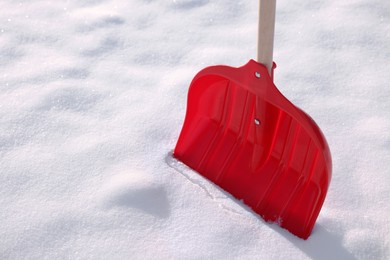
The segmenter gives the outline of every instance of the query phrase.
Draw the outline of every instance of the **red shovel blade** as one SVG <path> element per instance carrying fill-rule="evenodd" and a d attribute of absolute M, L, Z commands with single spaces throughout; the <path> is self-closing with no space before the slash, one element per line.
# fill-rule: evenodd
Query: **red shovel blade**
<path fill-rule="evenodd" d="M 275 222 L 297 236 L 305 239 L 309 236 L 317 218 L 325 198 L 331 177 L 332 162 L 328 145 L 320 129 L 310 117 L 285 98 L 277 89 L 264 66 L 252 60 L 242 67 L 215 66 L 206 68 L 197 74 L 191 84 L 188 95 L 187 111 L 183 127 L 174 152 L 175 157 L 231 194 L 249 206 L 267 221 Z"/>

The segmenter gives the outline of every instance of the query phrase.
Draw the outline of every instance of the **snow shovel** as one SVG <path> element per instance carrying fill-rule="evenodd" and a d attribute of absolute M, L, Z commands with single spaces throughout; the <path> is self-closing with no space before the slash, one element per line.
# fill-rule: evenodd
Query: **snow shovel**
<path fill-rule="evenodd" d="M 183 127 L 173 154 L 179 160 L 216 184 L 250 207 L 268 222 L 275 222 L 300 238 L 307 239 L 310 235 L 325 198 L 330 181 L 332 165 L 330 151 L 324 136 L 313 119 L 283 96 L 273 83 L 273 72 L 276 66 L 272 61 L 276 0 L 260 0 L 259 38 L 258 47 L 258 62 L 251 60 L 244 66 L 237 68 L 222 65 L 208 67 L 199 72 L 192 81 L 189 89 L 186 114 Z"/>

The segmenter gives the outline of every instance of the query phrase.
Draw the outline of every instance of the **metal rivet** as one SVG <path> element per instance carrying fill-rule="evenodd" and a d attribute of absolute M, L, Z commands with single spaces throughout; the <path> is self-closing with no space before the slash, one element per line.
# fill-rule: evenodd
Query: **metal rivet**
<path fill-rule="evenodd" d="M 261 76 L 260 72 L 255 72 L 255 76 L 258 78 L 261 78 Z"/>
<path fill-rule="evenodd" d="M 254 119 L 255 126 L 256 125 L 260 125 L 261 123 L 259 119 Z"/>

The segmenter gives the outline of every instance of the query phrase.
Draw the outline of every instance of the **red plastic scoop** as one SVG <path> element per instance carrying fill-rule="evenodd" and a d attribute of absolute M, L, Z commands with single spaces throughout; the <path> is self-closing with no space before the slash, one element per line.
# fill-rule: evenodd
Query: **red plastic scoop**
<path fill-rule="evenodd" d="M 267 67 L 251 59 L 247 64 L 239 68 L 224 66 L 215 66 L 206 68 L 198 73 L 191 83 L 188 95 L 187 111 L 184 124 L 174 152 L 175 157 L 215 183 L 249 206 L 267 221 L 277 222 L 280 226 L 305 240 L 310 234 L 325 198 L 331 177 L 331 157 L 327 143 L 320 129 L 309 116 L 286 99 L 278 90 L 269 74 Z M 266 9 L 261 1 L 261 8 Z"/>

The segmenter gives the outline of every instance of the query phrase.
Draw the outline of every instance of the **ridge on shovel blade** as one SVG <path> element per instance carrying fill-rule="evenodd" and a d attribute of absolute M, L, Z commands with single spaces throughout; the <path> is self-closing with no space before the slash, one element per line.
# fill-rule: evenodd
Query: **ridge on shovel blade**
<path fill-rule="evenodd" d="M 174 156 L 185 164 L 210 180 L 249 206 L 267 221 L 275 222 L 300 238 L 307 239 L 311 232 L 323 204 L 331 177 L 332 162 L 328 145 L 320 129 L 309 116 L 286 99 L 275 86 L 264 65 L 251 60 L 247 64 L 239 68 L 224 66 L 214 66 L 206 68 L 198 73 L 191 83 L 188 95 L 187 110 L 184 124 L 174 151 Z"/>

